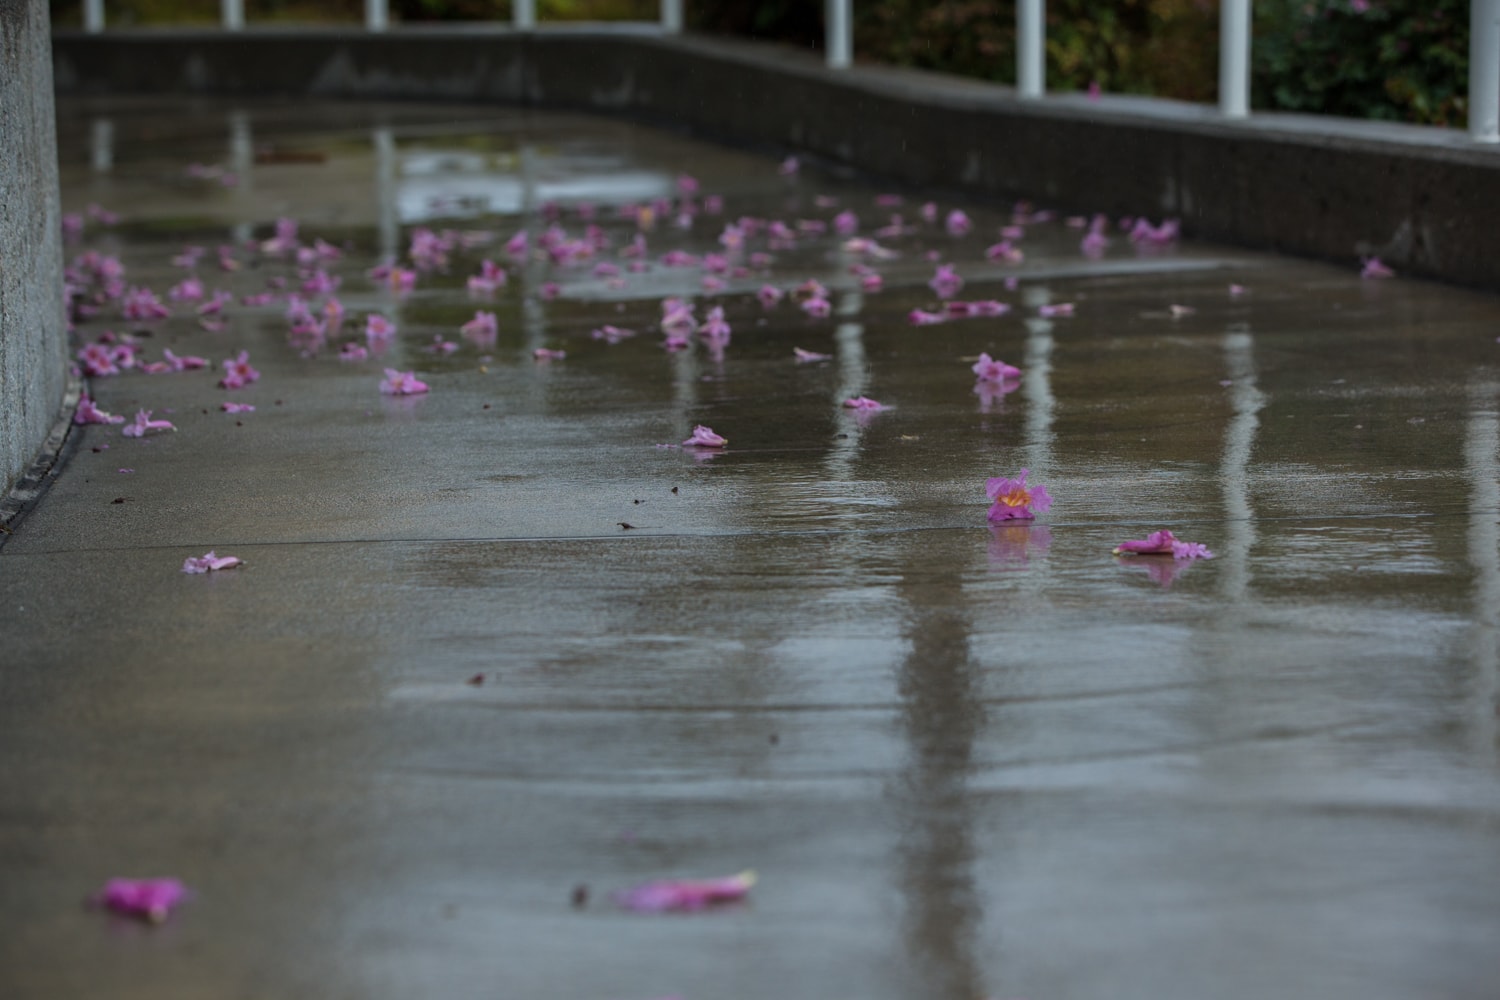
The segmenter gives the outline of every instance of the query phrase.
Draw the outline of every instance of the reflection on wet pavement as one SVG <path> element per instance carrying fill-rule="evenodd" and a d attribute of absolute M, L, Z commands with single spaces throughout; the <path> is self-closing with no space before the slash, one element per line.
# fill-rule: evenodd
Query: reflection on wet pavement
<path fill-rule="evenodd" d="M 732 998 L 1490 998 L 1498 977 L 1500 605 L 1500 301 L 1466 292 L 1188 242 L 1142 253 L 1119 231 L 1100 260 L 1086 259 L 1063 215 L 1027 223 L 1019 263 L 984 259 L 1013 207 L 965 204 L 974 231 L 954 237 L 921 217 L 921 196 L 894 207 L 866 180 L 822 173 L 613 121 L 473 108 L 112 101 L 60 104 L 66 209 L 97 202 L 123 214 L 75 244 L 121 255 L 131 280 L 165 290 L 182 247 L 266 240 L 280 215 L 336 245 L 351 339 L 371 312 L 398 324 L 388 355 L 354 363 L 289 344 L 284 304 L 233 307 L 223 333 L 180 315 L 153 326 L 144 346 L 219 359 L 246 348 L 264 376 L 232 397 L 258 406 L 240 418 L 218 412 L 217 372 L 94 379 L 105 409 L 169 414 L 178 432 L 137 441 L 91 426 L 53 490 L 0 553 L 7 659 L 0 678 L 0 987 L 7 998 L 121 996 Z M 596 275 L 640 230 L 639 204 L 676 197 L 684 173 L 724 200 L 723 214 L 653 213 L 649 252 L 717 253 L 727 220 L 831 220 L 852 209 L 866 232 L 904 215 L 892 260 L 865 259 L 811 227 L 710 294 L 696 266 Z M 519 228 L 541 232 L 551 211 L 576 236 L 584 200 L 610 251 L 577 266 L 504 259 L 510 280 L 493 298 L 470 299 L 464 281 Z M 724 876 L 748 867 L 761 877 L 746 906 L 683 918 L 621 913 L 607 895 L 650 878 Z M 166 927 L 120 925 L 74 904 L 117 874 L 182 876 L 198 894 Z M 364 276 L 422 226 L 493 232 L 400 298 Z M 722 351 L 661 349 L 661 298 L 723 305 L 734 334 Z M 1056 500 L 1039 520 L 986 524 L 985 479 L 1026 469 Z M 1009 303 L 1009 315 L 912 326 L 909 312 L 935 309 L 932 251 L 964 275 L 963 299 Z M 1209 561 L 1112 557 L 1116 544 L 1163 527 L 1215 550 Z M 203 274 L 205 283 L 250 295 L 293 268 L 245 252 L 241 271 Z M 787 291 L 813 277 L 830 290 L 827 318 L 755 300 L 768 281 Z M 244 570 L 188 578 L 181 560 L 214 548 L 247 559 Z M 414 369 L 433 391 L 396 399 L 377 393 L 383 367 Z M 970 368 L 981 351 L 1022 368 L 1014 384 L 977 385 Z M 478 307 L 498 315 L 497 343 L 479 348 L 457 334 Z M 701 423 L 730 439 L 722 452 L 672 448 Z M 80 324 L 80 344 L 121 323 L 107 314 Z M 842 403 L 863 395 L 890 408 L 855 414 Z M 614 343 L 591 334 L 606 324 L 638 332 Z M 859 263 L 881 273 L 883 289 L 865 290 Z M 793 347 L 830 356 L 799 365 Z"/>

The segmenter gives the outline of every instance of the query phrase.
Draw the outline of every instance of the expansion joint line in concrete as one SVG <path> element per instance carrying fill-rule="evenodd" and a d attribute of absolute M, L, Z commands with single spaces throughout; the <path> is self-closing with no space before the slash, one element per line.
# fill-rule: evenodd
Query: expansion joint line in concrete
<path fill-rule="evenodd" d="M 51 484 L 61 472 L 78 439 L 72 420 L 82 392 L 82 382 L 78 376 L 69 374 L 60 408 L 52 427 L 32 463 L 0 502 L 0 549 L 8 541 L 23 518 L 42 498 Z"/>

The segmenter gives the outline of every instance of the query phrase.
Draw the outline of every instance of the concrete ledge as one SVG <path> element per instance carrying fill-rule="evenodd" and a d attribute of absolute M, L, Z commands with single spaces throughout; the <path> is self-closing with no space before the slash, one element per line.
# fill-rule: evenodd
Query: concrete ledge
<path fill-rule="evenodd" d="M 1244 122 L 1225 121 L 1210 108 L 1161 100 L 1060 95 L 1038 102 L 1020 102 L 1008 88 L 918 72 L 869 67 L 830 72 L 816 55 L 772 46 L 626 30 L 562 28 L 527 33 L 479 26 L 370 34 L 358 30 L 213 32 L 175 31 L 53 35 L 58 93 L 168 93 L 481 101 L 622 114 L 741 144 L 808 153 L 913 186 L 1000 198 L 1030 197 L 1077 211 L 1180 216 L 1193 235 L 1235 244 L 1356 264 L 1359 254 L 1378 253 L 1401 271 L 1472 286 L 1500 289 L 1500 149 L 1471 145 L 1464 134 L 1438 129 L 1287 115 L 1261 115 Z"/>
<path fill-rule="evenodd" d="M 63 399 L 67 363 L 66 325 L 64 314 L 57 154 L 47 6 L 43 0 L 0 0 L 0 498 L 29 466 L 53 426 Z"/>

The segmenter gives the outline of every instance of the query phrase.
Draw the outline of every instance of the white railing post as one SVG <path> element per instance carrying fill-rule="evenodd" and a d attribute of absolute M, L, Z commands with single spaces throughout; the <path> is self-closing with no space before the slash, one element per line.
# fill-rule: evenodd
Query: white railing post
<path fill-rule="evenodd" d="M 513 0 L 513 27 L 518 30 L 525 31 L 535 30 L 536 25 L 536 11 L 535 0 Z"/>
<path fill-rule="evenodd" d="M 852 65 L 852 0 L 827 0 L 827 10 L 825 48 L 828 67 L 834 69 L 846 69 Z"/>
<path fill-rule="evenodd" d="M 389 22 L 388 0 L 365 0 L 365 25 L 367 30 L 373 32 L 381 32 L 387 30 Z"/>
<path fill-rule="evenodd" d="M 238 31 L 244 29 L 244 7 L 243 0 L 221 0 L 221 27 L 227 31 Z"/>
<path fill-rule="evenodd" d="M 1249 112 L 1251 22 L 1251 0 L 1221 0 L 1219 83 L 1219 104 L 1221 113 L 1226 117 L 1235 118 L 1247 117 Z"/>
<path fill-rule="evenodd" d="M 84 0 L 83 11 L 84 30 L 89 33 L 98 33 L 103 31 L 105 24 L 105 17 L 103 0 Z"/>
<path fill-rule="evenodd" d="M 664 32 L 675 34 L 683 32 L 683 0 L 660 0 L 661 26 Z"/>
<path fill-rule="evenodd" d="M 1036 99 L 1043 96 L 1045 89 L 1045 0 L 1017 0 L 1017 84 L 1019 97 L 1027 99 Z"/>
<path fill-rule="evenodd" d="M 1468 105 L 1469 133 L 1474 142 L 1500 143 L 1500 0 L 1471 0 L 1470 72 Z"/>

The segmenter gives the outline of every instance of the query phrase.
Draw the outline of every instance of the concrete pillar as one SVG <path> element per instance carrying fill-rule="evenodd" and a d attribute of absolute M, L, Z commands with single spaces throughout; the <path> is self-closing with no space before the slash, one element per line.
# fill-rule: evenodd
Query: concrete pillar
<path fill-rule="evenodd" d="M 46 0 L 0 0 L 0 159 L 0 317 L 0 492 L 8 491 L 32 461 L 58 416 L 66 384 L 67 345 L 62 295 L 62 251 L 49 9 Z"/>

